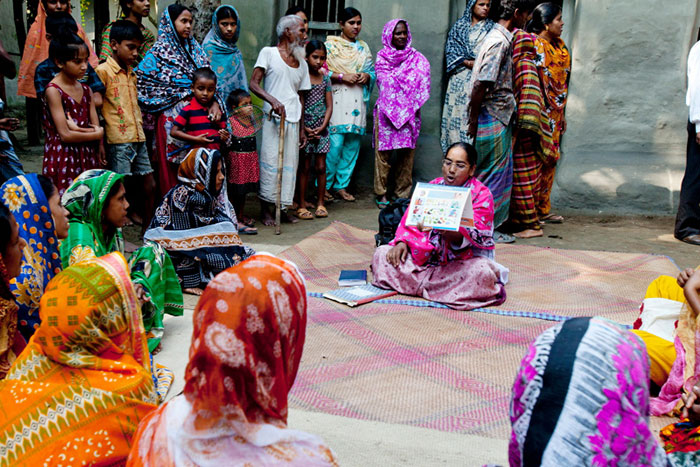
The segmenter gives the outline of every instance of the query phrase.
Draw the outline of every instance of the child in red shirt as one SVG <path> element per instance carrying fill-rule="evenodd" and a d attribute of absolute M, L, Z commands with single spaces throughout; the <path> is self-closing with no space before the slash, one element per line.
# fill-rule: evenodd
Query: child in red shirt
<path fill-rule="evenodd" d="M 201 147 L 220 150 L 221 142 L 228 140 L 229 135 L 226 129 L 226 119 L 216 122 L 212 122 L 209 116 L 211 107 L 215 101 L 215 97 L 217 82 L 216 74 L 208 67 L 197 68 L 194 74 L 192 87 L 193 97 L 189 104 L 184 107 L 174 121 L 170 134 L 174 138 L 187 142 L 193 147 Z"/>

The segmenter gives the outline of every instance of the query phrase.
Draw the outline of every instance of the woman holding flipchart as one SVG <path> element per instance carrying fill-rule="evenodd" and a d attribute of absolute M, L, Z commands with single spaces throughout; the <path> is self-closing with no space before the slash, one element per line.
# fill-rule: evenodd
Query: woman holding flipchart
<path fill-rule="evenodd" d="M 505 285 L 508 277 L 508 269 L 495 262 L 493 231 L 494 205 L 490 190 L 474 177 L 477 155 L 473 146 L 461 142 L 450 145 L 442 165 L 442 176 L 429 183 L 434 184 L 470 188 L 474 218 L 473 226 L 461 225 L 457 231 L 427 229 L 422 225 L 413 226 L 406 224 L 411 211 L 406 211 L 396 232 L 395 238 L 388 244 L 377 248 L 372 261 L 373 281 L 374 286 L 395 290 L 402 294 L 417 296 L 462 310 L 502 304 L 506 299 Z"/>

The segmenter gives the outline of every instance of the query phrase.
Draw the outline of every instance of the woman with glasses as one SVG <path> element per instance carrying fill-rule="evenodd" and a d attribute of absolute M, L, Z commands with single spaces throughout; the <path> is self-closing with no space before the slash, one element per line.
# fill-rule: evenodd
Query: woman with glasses
<path fill-rule="evenodd" d="M 495 262 L 493 231 L 494 207 L 492 195 L 488 188 L 474 177 L 477 155 L 475 148 L 467 143 L 458 142 L 449 147 L 443 161 L 442 176 L 430 182 L 432 184 L 470 188 L 474 218 L 473 226 L 460 226 L 458 231 L 427 229 L 422 226 L 410 226 L 406 224 L 408 211 L 404 215 L 393 239 L 388 245 L 380 246 L 375 252 L 372 264 L 375 286 L 395 290 L 402 294 L 417 296 L 460 310 L 470 310 L 475 308 L 502 304 L 506 298 L 505 287 L 509 270 Z"/>

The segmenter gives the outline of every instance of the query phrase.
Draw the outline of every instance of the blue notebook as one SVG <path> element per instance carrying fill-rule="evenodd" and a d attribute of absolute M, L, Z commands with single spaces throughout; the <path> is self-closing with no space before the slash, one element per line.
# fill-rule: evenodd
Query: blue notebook
<path fill-rule="evenodd" d="M 352 286 L 365 285 L 367 282 L 367 270 L 342 270 L 339 277 L 338 282 L 339 287 L 348 287 Z"/>
<path fill-rule="evenodd" d="M 379 288 L 369 284 L 357 286 L 341 288 L 324 293 L 322 297 L 353 307 L 395 295 L 399 292 Z"/>

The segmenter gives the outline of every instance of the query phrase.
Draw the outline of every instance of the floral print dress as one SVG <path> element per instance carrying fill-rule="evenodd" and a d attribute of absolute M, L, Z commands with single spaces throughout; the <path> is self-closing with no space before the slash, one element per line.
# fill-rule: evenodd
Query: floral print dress
<path fill-rule="evenodd" d="M 97 144 L 93 142 L 83 143 L 64 143 L 61 138 L 52 119 L 48 103 L 44 97 L 44 126 L 46 134 L 45 140 L 43 166 L 43 174 L 52 179 L 59 191 L 60 196 L 72 184 L 74 179 L 84 171 L 98 167 L 99 163 L 96 152 Z M 80 128 L 88 128 L 90 123 L 90 107 L 91 97 L 89 87 L 81 83 L 83 91 L 82 99 L 78 102 L 54 83 L 49 83 L 47 89 L 53 87 L 59 91 L 64 111 Z"/>

